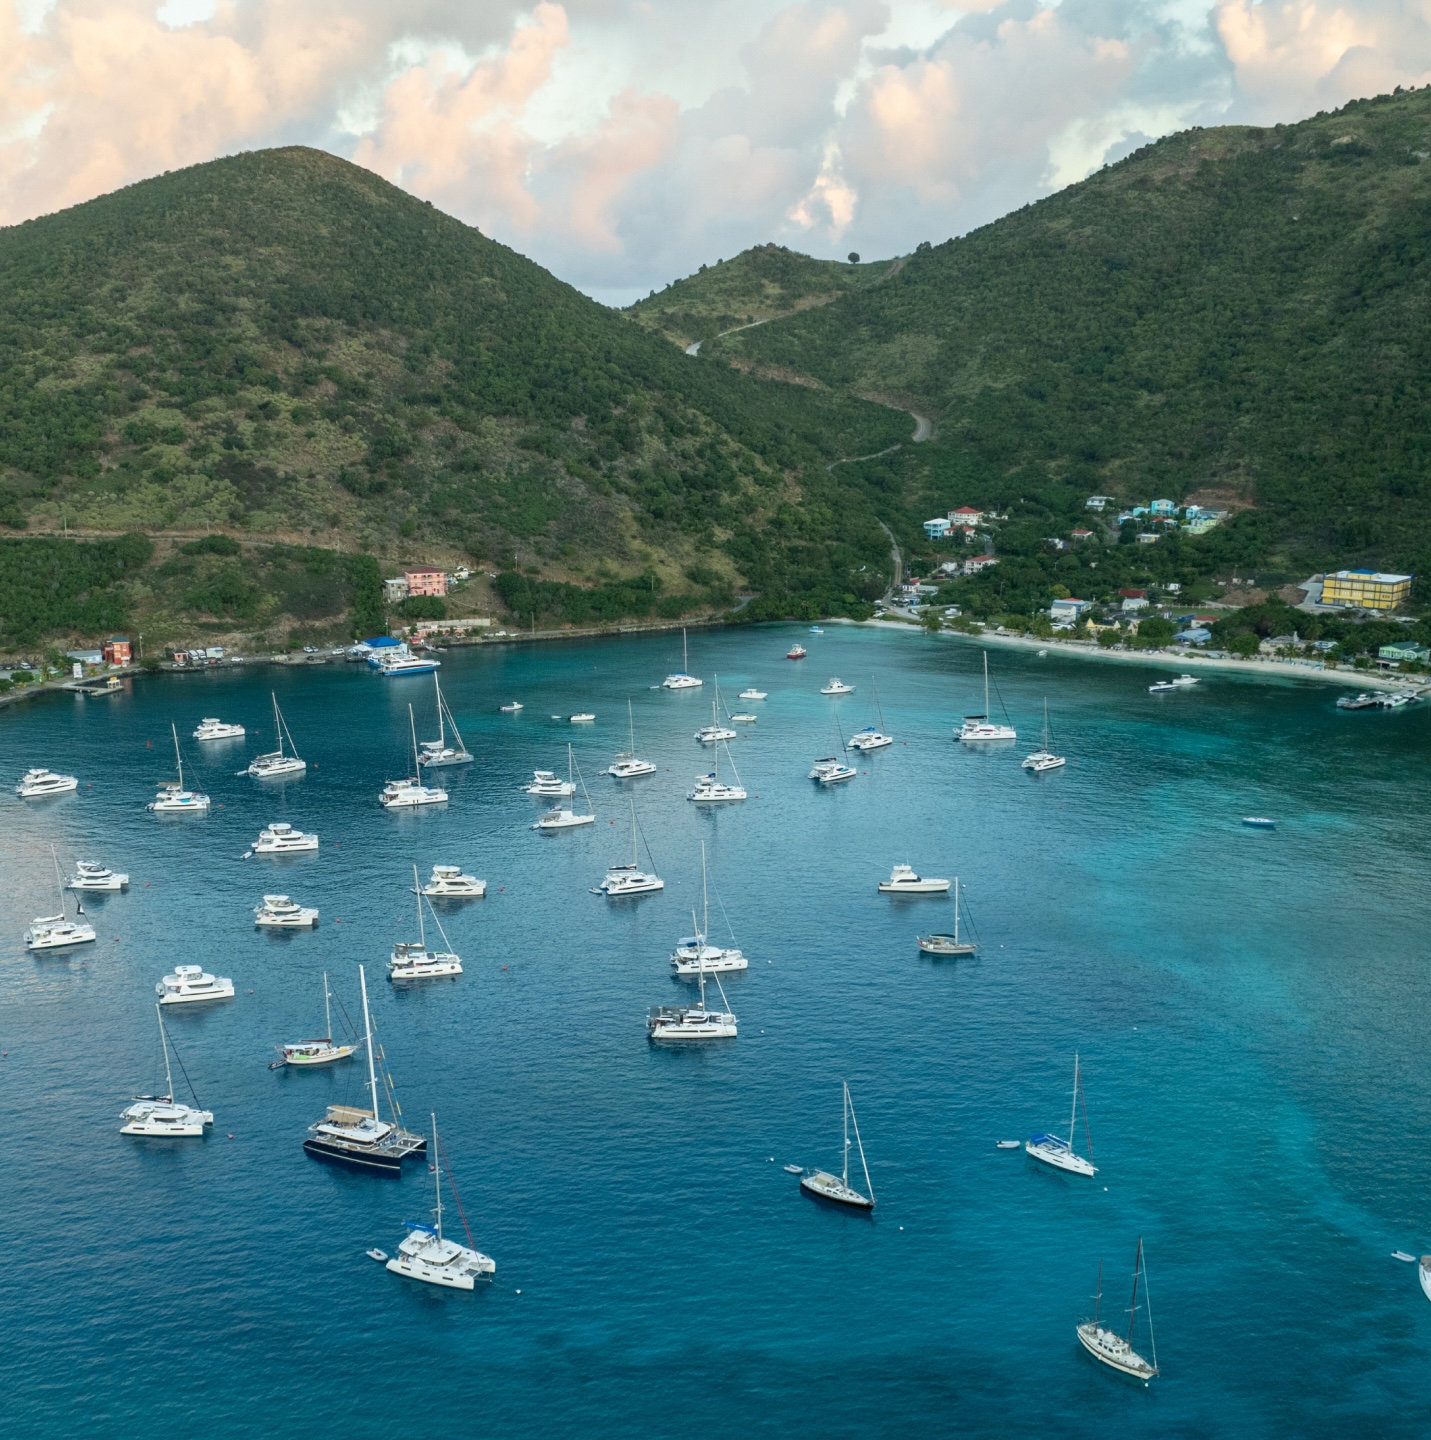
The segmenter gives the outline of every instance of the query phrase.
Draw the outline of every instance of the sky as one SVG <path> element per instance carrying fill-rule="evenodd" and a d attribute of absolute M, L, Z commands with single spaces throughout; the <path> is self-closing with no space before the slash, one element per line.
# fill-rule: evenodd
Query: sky
<path fill-rule="evenodd" d="M 0 0 L 0 225 L 48 213 L 167 170 L 270 145 L 311 144 L 357 162 L 529 256 L 600 301 L 620 305 L 747 246 L 773 241 L 816 255 L 880 258 L 961 234 L 1072 182 L 1158 136 L 1193 125 L 1289 121 L 1431 77 L 1431 0 L 871 0 L 544 0 L 523 7 L 498 0 L 70 0 Z"/>

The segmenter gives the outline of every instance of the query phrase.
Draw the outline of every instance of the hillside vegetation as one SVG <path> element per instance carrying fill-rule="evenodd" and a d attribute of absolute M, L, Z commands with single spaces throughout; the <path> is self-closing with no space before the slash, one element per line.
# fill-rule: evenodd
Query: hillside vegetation
<path fill-rule="evenodd" d="M 1196 130 L 1168 137 L 1083 182 L 958 240 L 916 252 L 899 274 L 815 309 L 723 338 L 713 352 L 854 393 L 898 397 L 937 418 L 936 444 L 903 457 L 890 489 L 909 507 L 974 502 L 1025 509 L 1032 522 L 1069 524 L 1090 492 L 1137 500 L 1202 495 L 1257 507 L 1238 521 L 1233 563 L 1298 573 L 1361 562 L 1431 573 L 1431 440 L 1425 423 L 1431 388 L 1431 91 L 1363 100 L 1292 126 Z M 1205 569 L 1196 543 L 1182 559 Z"/>
<path fill-rule="evenodd" d="M 566 587 L 617 586 L 640 611 L 719 607 L 749 584 L 770 613 L 858 606 L 887 550 L 856 478 L 825 470 L 831 459 L 888 444 L 908 431 L 906 418 L 841 395 L 762 381 L 688 359 L 667 342 L 574 291 L 528 260 L 361 169 L 318 151 L 295 148 L 238 156 L 166 175 L 0 234 L 0 522 L 16 531 L 223 532 L 240 539 L 476 562 L 549 582 L 553 618 L 572 610 Z M 132 608 L 156 607 L 167 623 L 300 621 L 322 604 L 314 592 L 294 610 L 282 560 L 253 567 L 225 557 L 162 552 L 144 572 L 113 577 Z M 0 613 L 0 634 L 29 632 Z"/>

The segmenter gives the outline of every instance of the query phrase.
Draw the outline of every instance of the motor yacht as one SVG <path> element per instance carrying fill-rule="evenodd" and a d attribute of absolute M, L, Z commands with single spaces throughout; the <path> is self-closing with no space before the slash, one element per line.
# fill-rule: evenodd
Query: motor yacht
<path fill-rule="evenodd" d="M 176 726 L 171 721 L 171 730 L 174 742 L 178 778 L 176 782 L 169 782 L 160 787 L 155 799 L 146 806 L 149 811 L 159 813 L 208 813 L 211 803 L 208 795 L 186 789 L 184 785 L 182 758 L 178 743 Z"/>
<path fill-rule="evenodd" d="M 549 810 L 532 825 L 532 829 L 547 832 L 553 832 L 595 823 L 595 815 L 591 810 L 589 797 L 581 778 L 581 787 L 587 808 L 587 812 L 576 812 L 572 806 L 556 806 Z M 568 785 L 574 786 L 572 772 L 575 767 L 573 750 L 570 744 L 568 748 L 569 764 Z M 575 769 L 576 776 L 580 779 L 580 770 Z"/>
<path fill-rule="evenodd" d="M 245 727 L 238 724 L 225 722 L 218 718 L 208 717 L 202 719 L 193 734 L 195 740 L 203 742 L 241 738 L 246 735 Z"/>
<path fill-rule="evenodd" d="M 1337 699 L 1335 707 L 1345 710 L 1358 710 L 1378 707 L 1378 696 L 1369 692 L 1363 692 L 1353 697 L 1344 696 Z M 1169 682 L 1165 682 L 1165 688 L 1171 689 L 1176 688 Z M 1149 690 L 1153 691 L 1164 687 L 1150 685 Z"/>
<path fill-rule="evenodd" d="M 247 773 L 254 778 L 265 779 L 299 775 L 306 771 L 306 762 L 299 757 L 276 699 L 276 692 L 272 692 L 276 745 L 275 751 L 257 756 L 247 768 Z M 285 750 L 285 737 L 288 745 Z"/>
<path fill-rule="evenodd" d="M 701 727 L 695 734 L 694 738 L 704 744 L 712 744 L 737 738 L 739 732 L 714 720 L 711 724 Z"/>
<path fill-rule="evenodd" d="M 894 864 L 889 880 L 878 882 L 878 893 L 926 895 L 948 893 L 951 883 L 949 879 L 919 876 L 912 867 L 906 864 Z"/>
<path fill-rule="evenodd" d="M 844 1136 L 842 1173 L 839 1177 L 818 1169 L 801 1176 L 800 1184 L 802 1191 L 816 1198 L 867 1211 L 874 1209 L 875 1200 L 848 1085 L 842 1081 L 844 1110 L 843 1115 Z M 849 1184 L 850 1129 L 852 1124 L 864 1174 L 867 1193 L 861 1193 Z"/>
<path fill-rule="evenodd" d="M 983 714 L 965 716 L 956 737 L 962 743 L 978 743 L 994 741 L 1012 741 L 1017 739 L 1017 732 L 1012 726 L 992 721 L 989 716 L 989 692 L 988 657 L 985 651 L 983 659 L 985 702 L 985 710 Z"/>
<path fill-rule="evenodd" d="M 805 658 L 808 653 L 804 647 L 796 642 L 786 653 L 786 658 L 790 660 L 799 660 Z"/>
<path fill-rule="evenodd" d="M 22 777 L 15 788 L 15 794 L 21 798 L 41 798 L 75 791 L 79 784 L 77 777 L 57 773 L 45 768 L 31 768 Z"/>
<path fill-rule="evenodd" d="M 449 797 L 447 791 L 439 787 L 429 786 L 422 782 L 420 773 L 421 761 L 416 740 L 413 707 L 409 704 L 410 728 L 414 774 L 404 779 L 387 781 L 379 797 L 379 803 L 386 809 L 416 808 L 427 805 L 445 803 Z"/>
<path fill-rule="evenodd" d="M 737 1017 L 730 1010 L 709 1010 L 705 1003 L 705 970 L 697 972 L 700 985 L 700 1000 L 697 1006 L 653 1006 L 648 1010 L 648 1040 L 659 1043 L 684 1043 L 737 1036 Z M 722 988 L 721 992 L 723 1003 L 725 999 Z M 716 978 L 718 989 L 721 982 Z"/>
<path fill-rule="evenodd" d="M 524 788 L 526 793 L 545 798 L 564 798 L 575 793 L 574 780 L 562 781 L 550 770 L 534 770 L 533 775 L 533 782 Z"/>
<path fill-rule="evenodd" d="M 295 829 L 289 822 L 275 822 L 262 830 L 253 845 L 250 854 L 290 854 L 317 851 L 319 847 L 319 836 L 315 833 L 305 833 Z"/>
<path fill-rule="evenodd" d="M 856 778 L 858 772 L 837 757 L 826 757 L 816 761 L 807 777 L 824 786 L 828 786 L 848 781 Z"/>
<path fill-rule="evenodd" d="M 441 1163 L 442 1153 L 438 1139 L 436 1119 L 434 1113 L 431 1153 L 436 1195 L 435 1226 L 405 1221 L 409 1233 L 399 1245 L 397 1254 L 385 1262 L 385 1268 L 390 1272 L 427 1283 L 449 1288 L 472 1291 L 478 1278 L 495 1273 L 495 1261 L 473 1248 L 465 1247 L 444 1237 L 442 1229 Z M 454 1183 L 453 1192 L 461 1212 L 461 1207 Z"/>
<path fill-rule="evenodd" d="M 232 980 L 205 972 L 200 965 L 176 965 L 172 973 L 164 976 L 155 986 L 160 1005 L 191 1003 L 234 998 L 235 988 Z"/>
<path fill-rule="evenodd" d="M 112 892 L 125 890 L 129 884 L 129 875 L 113 872 L 101 864 L 84 861 L 76 861 L 76 872 L 67 880 L 67 889 L 78 892 Z"/>
<path fill-rule="evenodd" d="M 1025 1144 L 1026 1153 L 1038 1161 L 1065 1172 L 1090 1177 L 1097 1173 L 1097 1167 L 1088 1159 L 1078 1155 L 1073 1148 L 1078 1103 L 1082 1090 L 1079 1069 L 1079 1059 L 1076 1053 L 1074 1082 L 1069 1131 L 1069 1136 L 1066 1140 L 1055 1135 L 1041 1134 L 1032 1136 Z M 1085 1127 L 1087 1131 L 1085 1101 Z M 1091 1142 L 1088 1146 L 1091 1153 Z"/>
<path fill-rule="evenodd" d="M 828 696 L 836 696 L 854 693 L 855 687 L 844 682 L 837 677 L 832 677 L 825 686 L 821 687 L 820 694 Z"/>
<path fill-rule="evenodd" d="M 451 711 L 440 689 L 440 680 L 434 675 L 439 726 L 439 736 L 437 741 L 423 741 L 418 761 L 421 767 L 438 768 L 472 763 L 474 758 L 466 748 Z M 447 736 L 450 727 L 451 739 Z"/>
<path fill-rule="evenodd" d="M 435 864 L 428 881 L 421 886 L 421 894 L 429 898 L 454 899 L 483 898 L 486 891 L 486 881 L 464 873 L 460 866 Z"/>
<path fill-rule="evenodd" d="M 399 942 L 394 946 L 389 963 L 389 977 L 392 981 L 425 979 L 461 975 L 462 967 L 460 957 L 451 951 L 450 945 L 437 917 L 418 882 L 418 867 L 413 864 L 412 871 L 419 926 L 419 942 Z M 428 948 L 425 936 L 425 925 L 423 908 L 426 903 L 447 949 L 436 951 Z"/>
<path fill-rule="evenodd" d="M 525 706 L 520 702 L 510 702 L 499 707 L 500 713 L 516 713 L 521 711 Z"/>
<path fill-rule="evenodd" d="M 153 1138 L 201 1138 L 214 1119 L 212 1112 L 199 1108 L 197 1101 L 193 1107 L 174 1100 L 167 1041 L 160 1007 L 156 1005 L 161 1037 L 165 1071 L 165 1089 L 162 1095 L 139 1095 L 121 1114 L 121 1134 Z"/>
<path fill-rule="evenodd" d="M 581 712 L 570 715 L 568 718 L 570 724 L 590 724 L 595 722 L 596 717 L 594 713 L 588 712 Z"/>
<path fill-rule="evenodd" d="M 762 701 L 768 698 L 768 693 L 752 687 L 740 692 L 738 698 L 743 700 Z"/>
<path fill-rule="evenodd" d="M 434 672 L 440 668 L 441 662 L 429 656 L 421 656 L 405 652 L 381 656 L 377 668 L 380 674 L 389 678 L 393 678 Z"/>
<path fill-rule="evenodd" d="M 728 718 L 733 723 L 754 723 L 758 722 L 758 715 L 751 712 L 736 712 L 730 714 Z"/>
<path fill-rule="evenodd" d="M 264 895 L 261 904 L 254 907 L 255 926 L 270 928 L 311 928 L 317 924 L 320 911 L 316 908 L 302 907 L 285 895 Z"/>
<path fill-rule="evenodd" d="M 73 920 L 68 919 L 65 893 L 55 849 L 52 845 L 52 861 L 61 911 L 55 915 L 34 918 L 24 937 L 25 948 L 29 951 L 58 950 L 96 941 L 96 933 L 88 921 L 78 917 L 83 915 L 82 905 L 77 902 L 77 918 Z"/>
<path fill-rule="evenodd" d="M 688 673 L 689 667 L 688 646 L 686 630 L 683 626 L 683 671 L 670 674 L 662 681 L 662 688 L 670 690 L 680 690 L 701 687 L 703 683 L 701 679 Z"/>

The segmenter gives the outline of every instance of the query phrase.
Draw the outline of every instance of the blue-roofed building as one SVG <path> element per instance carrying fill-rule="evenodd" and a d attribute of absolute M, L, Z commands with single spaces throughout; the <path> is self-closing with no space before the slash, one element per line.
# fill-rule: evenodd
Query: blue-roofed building
<path fill-rule="evenodd" d="M 1179 633 L 1175 637 L 1177 644 L 1199 645 L 1207 643 L 1211 638 L 1211 631 L 1204 627 L 1192 627 Z"/>

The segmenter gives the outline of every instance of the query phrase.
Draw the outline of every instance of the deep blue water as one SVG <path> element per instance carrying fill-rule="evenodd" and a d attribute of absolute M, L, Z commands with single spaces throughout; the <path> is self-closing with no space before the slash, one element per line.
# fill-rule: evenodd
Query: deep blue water
<path fill-rule="evenodd" d="M 1425 1436 L 1431 1307 L 1391 1249 L 1431 1250 L 1431 1086 L 1427 1075 L 1429 710 L 1339 715 L 1333 687 L 1209 677 L 1189 695 L 1148 696 L 1149 670 L 993 651 L 994 677 L 1022 736 L 1017 747 L 975 754 L 951 742 L 950 723 L 981 706 L 975 645 L 833 626 L 824 636 L 768 627 L 692 636 L 701 693 L 650 690 L 681 658 L 671 636 L 449 653 L 441 677 L 477 764 L 445 775 L 453 800 L 441 813 L 384 814 L 375 793 L 403 765 L 409 699 L 430 732 L 431 680 L 386 681 L 358 666 L 145 678 L 118 699 L 49 698 L 0 713 L 0 957 L 5 1206 L 0 1413 L 8 1437 L 87 1433 L 160 1440 L 336 1430 L 353 1440 L 396 1435 L 767 1436 L 812 1423 L 855 1435 Z M 402 1282 L 365 1258 L 431 1205 L 423 1166 L 396 1182 L 324 1168 L 302 1154 L 304 1130 L 332 1098 L 357 1098 L 363 1065 L 270 1073 L 271 1045 L 319 1029 L 322 969 L 355 1014 L 358 962 L 367 964 L 375 1019 L 410 1123 L 436 1110 L 477 1244 L 498 1261 L 495 1283 L 465 1295 Z M 693 992 L 670 977 L 667 956 L 699 896 L 699 840 L 751 971 L 726 983 L 740 1039 L 682 1054 L 647 1046 L 645 1008 Z M 167 1017 L 215 1134 L 167 1148 L 118 1136 L 118 1110 L 159 1076 L 153 983 L 182 960 L 235 977 L 236 1000 Z M 487 900 L 442 913 L 465 976 L 399 992 L 383 978 L 390 944 L 412 932 L 411 863 L 458 862 L 490 881 Z M 1108 1309 L 1123 1307 L 1137 1237 L 1145 1238 L 1162 1376 L 1145 1391 L 1088 1361 L 1074 1339 L 1104 1261 Z M 72 958 L 31 958 L 20 942 L 29 917 L 54 909 L 50 843 L 131 873 L 131 892 L 87 904 L 101 939 Z M 751 801 L 712 813 L 686 803 L 716 671 L 728 698 L 754 680 L 771 695 L 733 749 Z M 930 962 L 913 936 L 947 919 L 947 902 L 883 898 L 874 886 L 897 860 L 963 880 L 984 947 L 974 960 Z M 873 1219 L 822 1209 L 781 1164 L 839 1166 L 841 1078 L 851 1084 L 879 1203 Z M 1083 1058 L 1097 1181 L 1065 1180 L 992 1142 L 1066 1124 L 1074 1048 Z M 561 769 L 572 739 L 599 823 L 553 838 L 528 829 L 541 807 L 518 788 L 536 765 Z M 866 759 L 849 787 L 820 793 L 804 777 L 811 761 L 872 717 L 872 677 L 896 746 Z M 667 891 L 619 906 L 587 892 L 628 845 L 631 792 Z M 266 786 L 233 775 L 264 743 L 271 687 L 311 768 L 301 781 Z M 154 818 L 143 806 L 168 773 L 171 718 L 216 809 L 207 817 Z M 280 817 L 321 832 L 321 855 L 284 862 L 239 858 L 262 824 Z M 318 931 L 276 938 L 252 929 L 251 905 L 275 888 L 323 909 Z M 1018 770 L 1048 695 L 1066 770 L 1038 779 Z M 18 802 L 10 776 L 41 762 L 81 776 L 77 796 Z M 663 770 L 622 787 L 603 771 L 623 742 L 631 696 L 639 748 Z M 243 721 L 247 740 L 201 748 L 187 737 L 203 714 Z M 816 693 L 831 673 L 860 687 L 836 703 Z M 585 707 L 599 719 L 585 730 L 551 719 Z M 799 667 L 781 657 L 797 632 L 812 652 Z M 1243 814 L 1276 816 L 1275 834 L 1241 828 Z"/>

